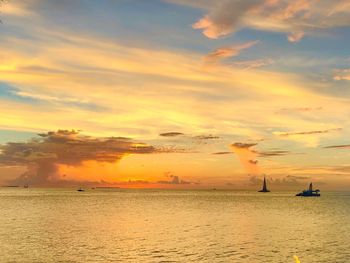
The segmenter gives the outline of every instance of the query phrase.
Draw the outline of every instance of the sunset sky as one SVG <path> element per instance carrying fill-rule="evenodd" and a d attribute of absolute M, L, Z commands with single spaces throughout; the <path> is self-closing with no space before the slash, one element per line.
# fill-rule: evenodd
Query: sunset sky
<path fill-rule="evenodd" d="M 205 188 L 260 189 L 263 173 L 268 177 L 272 189 L 303 189 L 311 181 L 321 189 L 344 190 L 350 186 L 350 1 L 346 0 L 201 0 L 150 0 L 10 0 L 1 4 L 0 47 L 0 185 L 26 184 L 37 186 L 110 186 L 141 188 Z"/>

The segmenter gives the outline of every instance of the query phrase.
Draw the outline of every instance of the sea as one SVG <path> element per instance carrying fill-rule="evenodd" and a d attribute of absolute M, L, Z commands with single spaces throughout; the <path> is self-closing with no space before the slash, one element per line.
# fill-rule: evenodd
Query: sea
<path fill-rule="evenodd" d="M 86 189 L 83 193 L 73 189 L 13 188 L 1 187 L 0 192 L 0 262 L 191 262 L 294 263 L 298 260 L 302 263 L 341 263 L 350 262 L 350 192 L 322 192 L 321 197 L 296 197 L 294 192 L 282 192 L 260 193 L 253 191 L 207 190 L 179 190 Z"/>

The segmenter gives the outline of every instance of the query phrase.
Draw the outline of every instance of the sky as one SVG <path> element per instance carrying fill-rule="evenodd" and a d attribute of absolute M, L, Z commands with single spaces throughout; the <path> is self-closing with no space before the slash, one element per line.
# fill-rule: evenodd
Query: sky
<path fill-rule="evenodd" d="M 305 189 L 310 181 L 319 188 L 327 190 L 350 190 L 350 184 L 350 28 L 350 2 L 346 0 L 243 0 L 201 1 L 187 0 L 99 0 L 10 0 L 0 3 L 0 173 L 0 185 L 22 185 L 59 187 L 78 186 L 102 186 L 132 188 L 180 188 L 259 189 L 265 174 L 272 190 Z"/>

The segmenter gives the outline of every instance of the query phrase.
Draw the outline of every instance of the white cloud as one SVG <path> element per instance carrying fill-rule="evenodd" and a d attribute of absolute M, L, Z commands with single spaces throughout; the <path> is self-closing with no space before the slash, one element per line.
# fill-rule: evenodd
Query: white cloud
<path fill-rule="evenodd" d="M 318 1 L 314 0 L 265 0 L 261 1 L 253 0 L 228 0 L 224 1 L 214 1 L 209 7 L 208 3 L 202 6 L 208 13 L 193 24 L 193 29 L 201 29 L 204 35 L 210 38 L 214 39 L 231 34 L 243 28 L 250 28 L 275 32 L 285 32 L 288 36 L 288 40 L 292 42 L 300 41 L 306 35 L 313 34 L 313 32 L 335 27 L 350 26 L 350 3 L 346 0 L 332 0 L 334 1 L 322 0 Z M 185 4 L 184 2 L 172 1 L 181 4 Z M 189 1 L 188 6 L 193 2 Z"/>

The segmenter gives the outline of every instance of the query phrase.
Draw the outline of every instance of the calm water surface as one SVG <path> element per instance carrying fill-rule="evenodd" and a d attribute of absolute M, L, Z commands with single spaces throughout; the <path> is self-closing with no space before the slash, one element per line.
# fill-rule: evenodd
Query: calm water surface
<path fill-rule="evenodd" d="M 294 197 L 292 192 L 261 193 L 236 191 L 190 191 L 168 190 L 109 190 L 97 189 L 79 193 L 73 189 L 0 188 L 0 262 L 245 262 L 294 263 L 293 255 L 298 255 L 301 263 L 340 262 L 350 262 L 350 193 L 325 193 L 319 198 L 310 198 Z"/>

